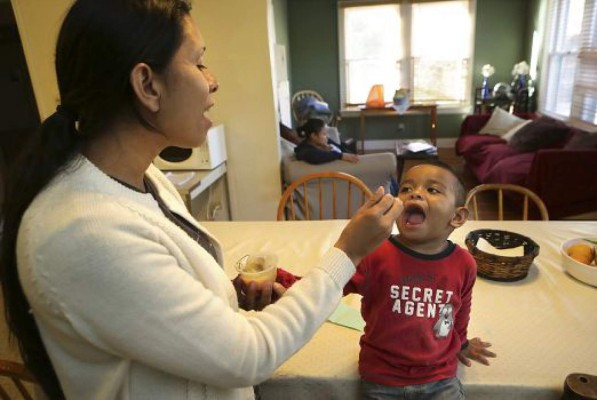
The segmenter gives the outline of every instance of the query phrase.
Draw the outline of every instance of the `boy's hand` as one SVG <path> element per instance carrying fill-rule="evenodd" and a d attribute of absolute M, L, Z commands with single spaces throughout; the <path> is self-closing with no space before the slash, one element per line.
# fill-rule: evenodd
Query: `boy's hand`
<path fill-rule="evenodd" d="M 459 361 L 469 368 L 471 365 L 471 359 L 476 361 L 484 365 L 490 365 L 487 357 L 491 358 L 495 358 L 496 354 L 486 349 L 491 346 L 492 343 L 484 342 L 479 338 L 477 337 L 469 340 L 469 345 L 464 349 L 459 352 L 457 356 Z"/>

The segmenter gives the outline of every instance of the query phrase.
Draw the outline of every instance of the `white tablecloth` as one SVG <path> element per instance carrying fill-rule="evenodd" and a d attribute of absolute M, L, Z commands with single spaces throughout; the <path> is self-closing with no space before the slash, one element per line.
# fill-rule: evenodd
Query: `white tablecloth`
<path fill-rule="evenodd" d="M 498 355 L 488 368 L 475 362 L 470 369 L 460 365 L 458 374 L 464 385 L 468 399 L 560 399 L 565 378 L 569 373 L 580 372 L 597 376 L 597 289 L 576 280 L 563 271 L 559 246 L 566 239 L 581 237 L 597 237 L 597 222 L 579 222 L 557 221 L 544 222 L 492 221 L 470 221 L 453 233 L 451 239 L 463 247 L 466 234 L 474 229 L 501 229 L 526 235 L 538 243 L 541 249 L 530 270 L 527 278 L 519 282 L 502 283 L 479 278 L 474 289 L 469 337 L 479 336 L 493 344 L 492 348 Z M 357 399 L 358 374 L 357 367 L 360 332 L 327 322 L 318 332 L 313 340 L 279 368 L 272 378 L 262 384 L 261 389 L 264 399 L 302 400 Z M 261 250 L 273 251 L 279 255 L 280 266 L 298 275 L 305 274 L 322 254 L 336 241 L 346 221 L 317 221 L 313 222 L 213 222 L 202 224 L 223 243 L 226 269 L 230 277 L 235 276 L 234 263 L 245 254 Z M 354 298 L 345 300 L 355 303 Z"/>

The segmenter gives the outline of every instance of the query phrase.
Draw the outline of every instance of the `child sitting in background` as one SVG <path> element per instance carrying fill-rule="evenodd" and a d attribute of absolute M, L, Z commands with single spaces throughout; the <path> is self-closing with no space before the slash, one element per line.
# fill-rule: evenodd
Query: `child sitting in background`
<path fill-rule="evenodd" d="M 321 164 L 337 160 L 342 160 L 354 163 L 358 162 L 359 158 L 356 154 L 352 154 L 348 148 L 341 144 L 335 142 L 328 138 L 327 132 L 327 128 L 324 121 L 320 119 L 311 118 L 302 126 L 296 129 L 300 135 L 305 138 L 295 149 L 296 158 L 311 164 Z"/>
<path fill-rule="evenodd" d="M 463 387 L 456 376 L 458 360 L 467 366 L 471 365 L 469 358 L 489 366 L 488 358 L 496 355 L 487 349 L 491 345 L 476 338 L 467 341 L 467 333 L 473 288 L 476 276 L 476 264 L 469 252 L 447 239 L 451 233 L 466 222 L 469 211 L 464 207 L 465 190 L 460 180 L 448 166 L 439 162 L 428 162 L 409 169 L 400 186 L 398 195 L 405 209 L 396 222 L 400 233 L 391 237 L 360 263 L 355 274 L 344 290 L 345 294 L 358 293 L 362 295 L 361 312 L 366 322 L 365 330 L 360 342 L 359 372 L 362 379 L 362 399 L 464 399 Z"/>

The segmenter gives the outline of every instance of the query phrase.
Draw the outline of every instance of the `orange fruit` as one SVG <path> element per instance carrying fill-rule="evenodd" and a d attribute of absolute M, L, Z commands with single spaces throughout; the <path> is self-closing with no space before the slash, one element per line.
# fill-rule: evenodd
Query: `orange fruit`
<path fill-rule="evenodd" d="M 595 251 L 594 247 L 584 243 L 576 243 L 568 248 L 567 252 L 570 257 L 578 261 L 587 265 L 590 265 L 595 257 Z"/>

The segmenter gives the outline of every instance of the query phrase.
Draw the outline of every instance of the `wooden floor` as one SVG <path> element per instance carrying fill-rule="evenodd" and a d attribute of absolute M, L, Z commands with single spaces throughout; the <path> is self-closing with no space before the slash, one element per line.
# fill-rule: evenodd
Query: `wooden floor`
<path fill-rule="evenodd" d="M 451 166 L 462 179 L 466 190 L 468 191 L 479 184 L 479 182 L 466 165 L 461 157 L 457 156 L 453 148 L 438 148 L 438 153 L 440 160 Z M 478 199 L 479 211 L 479 220 L 498 220 L 497 207 L 497 197 L 490 194 L 482 193 Z M 522 219 L 522 204 L 510 204 L 506 202 L 504 209 L 504 220 L 518 220 Z M 569 217 L 565 219 L 578 220 L 597 220 L 597 212 L 577 216 Z M 403 169 L 406 170 L 410 167 L 417 164 L 417 161 L 406 161 Z"/>

